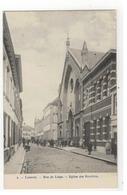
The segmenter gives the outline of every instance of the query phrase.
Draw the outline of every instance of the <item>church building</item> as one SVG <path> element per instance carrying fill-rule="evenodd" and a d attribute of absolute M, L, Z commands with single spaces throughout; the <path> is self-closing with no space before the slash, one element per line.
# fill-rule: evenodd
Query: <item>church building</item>
<path fill-rule="evenodd" d="M 86 147 L 90 141 L 94 146 L 94 148 L 103 151 L 107 142 L 112 142 L 117 133 L 117 128 L 112 128 L 112 90 L 116 84 L 116 49 L 111 49 L 105 53 L 101 52 L 91 51 L 87 48 L 86 42 L 84 41 L 82 49 L 75 49 L 70 47 L 70 42 L 68 37 L 66 43 L 66 48 L 67 48 L 64 66 L 62 78 L 59 91 L 59 99 L 58 128 L 58 139 L 67 142 L 71 142 L 75 146 L 82 146 Z"/>

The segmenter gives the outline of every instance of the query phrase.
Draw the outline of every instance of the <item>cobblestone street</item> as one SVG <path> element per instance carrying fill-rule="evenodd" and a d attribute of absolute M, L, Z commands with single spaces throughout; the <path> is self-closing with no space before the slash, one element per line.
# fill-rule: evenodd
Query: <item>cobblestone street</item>
<path fill-rule="evenodd" d="M 26 152 L 24 162 L 24 168 L 22 172 L 25 173 L 70 173 L 89 172 L 116 172 L 117 170 L 117 166 L 109 164 L 100 160 L 92 159 L 88 157 L 82 156 L 66 151 L 60 150 L 55 148 L 45 147 L 39 146 L 32 144 L 31 149 L 29 152 Z"/>

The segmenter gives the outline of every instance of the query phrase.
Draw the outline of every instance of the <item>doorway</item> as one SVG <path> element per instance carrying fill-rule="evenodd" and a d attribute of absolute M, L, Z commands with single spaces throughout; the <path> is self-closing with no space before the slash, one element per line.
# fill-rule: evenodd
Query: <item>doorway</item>
<path fill-rule="evenodd" d="M 70 134 L 70 138 L 74 137 L 73 136 L 73 115 L 71 110 L 70 109 L 68 116 L 68 128 L 70 133 L 68 134 Z"/>
<path fill-rule="evenodd" d="M 90 141 L 90 122 L 86 122 L 85 124 L 84 122 L 84 134 L 85 138 L 84 136 L 85 140 L 85 146 L 88 146 L 88 144 Z"/>

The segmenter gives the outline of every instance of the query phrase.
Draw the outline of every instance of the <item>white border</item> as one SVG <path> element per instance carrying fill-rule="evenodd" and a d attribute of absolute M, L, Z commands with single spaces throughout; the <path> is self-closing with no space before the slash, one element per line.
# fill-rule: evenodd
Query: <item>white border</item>
<path fill-rule="evenodd" d="M 44 0 L 46 1 L 40 0 L 3 0 L 3 2 L 1 2 L 0 9 L 0 29 L 2 29 L 2 22 L 1 17 L 2 19 L 2 15 L 1 11 L 8 10 L 54 10 L 60 10 L 67 9 L 65 10 L 78 9 L 82 10 L 85 9 L 117 9 L 118 11 L 118 38 L 117 42 L 118 46 L 118 54 L 119 52 L 118 58 L 119 70 L 118 68 L 119 73 L 119 77 L 118 81 L 120 86 L 118 98 L 119 120 L 118 119 L 120 145 L 119 150 L 119 167 L 120 165 L 119 174 L 120 185 L 119 188 L 121 191 L 122 187 L 121 181 L 125 182 L 124 183 L 123 190 L 127 189 L 127 152 L 125 146 L 126 146 L 127 138 L 127 131 L 126 127 L 127 115 L 127 88 L 127 79 L 127 64 L 126 60 L 127 52 L 127 41 L 125 37 L 127 37 L 127 27 L 126 29 L 127 21 L 127 11 L 126 6 L 123 2 L 123 0 L 118 1 L 116 0 L 77 0 L 78 1 L 72 0 L 67 0 L 69 1 L 61 0 Z M 2 92 L 2 58 L 0 58 L 0 108 L 2 108 L 2 102 L 3 96 L 2 98 L 3 93 Z M 4 157 L 0 158 L 0 186 L 2 189 L 3 183 L 3 158 Z M 2 121 L 3 111 L 4 110 L 0 109 L 0 135 L 2 139 L 2 134 L 3 134 L 1 130 L 2 126 Z M 1 155 L 3 152 L 3 142 L 0 141 L 0 143 Z M 4 56 L 2 54 L 2 46 L 0 43 L 0 56 Z M 0 40 L 2 44 L 2 31 L 0 31 Z M 123 164 L 124 166 L 124 173 L 122 176 L 122 170 L 121 168 Z M 75 190 L 71 192 L 75 194 L 77 194 L 77 190 Z M 124 154 L 124 162 L 122 162 L 123 158 L 122 160 L 123 152 Z M 122 22 L 124 25 L 124 33 L 122 27 L 122 26 Z M 123 35 L 124 35 L 124 45 L 122 45 L 123 39 Z M 123 56 L 124 58 L 124 67 L 122 66 L 123 62 Z M 124 142 L 124 152 L 123 150 L 123 140 Z M 34 193 L 35 191 L 33 190 L 29 193 Z M 56 191 L 59 193 L 60 189 Z M 124 19 L 122 15 L 122 14 L 124 14 Z M 115 191 L 111 193 L 116 193 L 116 191 Z M 124 113 L 124 115 L 121 114 Z M 103 193 L 105 193 L 104 190 Z M 124 51 L 123 49 L 124 46 Z"/>

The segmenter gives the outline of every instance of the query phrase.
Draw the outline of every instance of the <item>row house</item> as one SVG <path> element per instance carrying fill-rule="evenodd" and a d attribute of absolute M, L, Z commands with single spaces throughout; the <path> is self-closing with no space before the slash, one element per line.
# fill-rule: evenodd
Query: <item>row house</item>
<path fill-rule="evenodd" d="M 56 141 L 57 139 L 57 131 L 58 115 L 58 101 L 59 101 L 57 97 L 56 99 L 51 102 L 44 108 L 43 113 L 43 139 L 46 140 L 52 140 Z"/>
<path fill-rule="evenodd" d="M 43 140 L 43 119 L 44 118 L 40 119 L 35 118 L 34 123 L 34 133 L 33 138 L 36 140 Z"/>
<path fill-rule="evenodd" d="M 22 108 L 22 101 L 20 97 L 20 93 L 21 93 L 23 89 L 22 86 L 22 74 L 21 63 L 21 59 L 20 55 L 16 55 L 14 51 L 13 43 L 12 42 L 8 25 L 7 20 L 5 14 L 3 16 L 3 95 L 4 111 L 3 115 L 4 123 L 4 158 L 5 162 L 9 160 L 9 159 L 12 155 L 17 149 L 17 148 L 21 142 L 22 134 L 22 123 L 23 119 Z"/>
<path fill-rule="evenodd" d="M 57 139 L 57 131 L 58 115 L 58 101 L 59 101 L 57 97 L 56 99 L 49 103 L 43 110 L 43 115 L 41 119 L 35 119 L 34 124 L 34 126 L 36 134 L 36 139 L 43 142 L 45 140 L 46 142 L 52 140 L 56 141 Z"/>

